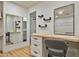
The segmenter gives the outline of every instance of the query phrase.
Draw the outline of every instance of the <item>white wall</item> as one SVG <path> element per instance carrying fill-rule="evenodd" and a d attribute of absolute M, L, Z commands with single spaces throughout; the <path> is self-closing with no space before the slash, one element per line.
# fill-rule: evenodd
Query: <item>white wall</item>
<path fill-rule="evenodd" d="M 25 17 L 27 18 L 27 13 L 28 13 L 27 9 L 22 7 L 11 2 L 6 1 L 4 2 L 4 34 L 6 33 L 6 22 L 5 21 L 6 21 L 6 17 L 5 14 L 17 15 L 16 16 Z M 3 41 L 4 43 L 3 44 L 4 44 L 4 48 L 3 51 L 8 51 L 8 50 L 16 49 L 16 48 L 21 48 L 22 46 L 26 46 L 27 45 L 27 43 L 26 44 L 25 43 L 24 44 L 23 43 L 14 44 L 14 45 L 8 46 L 6 47 L 6 42 L 5 41 L 6 39 L 5 38 L 6 36 L 4 35 L 4 41 Z M 18 35 L 17 34 L 15 34 L 16 37 L 18 37 Z M 13 36 L 13 38 L 15 37 Z M 19 36 L 20 37 L 20 36 Z M 17 38 L 16 38 L 17 39 Z M 21 39 L 21 38 L 20 39 Z M 23 45 L 22 45 L 23 44 Z"/>
<path fill-rule="evenodd" d="M 6 13 L 19 16 L 23 17 L 27 17 L 27 9 L 17 5 L 11 2 L 5 2 L 5 13 Z"/>

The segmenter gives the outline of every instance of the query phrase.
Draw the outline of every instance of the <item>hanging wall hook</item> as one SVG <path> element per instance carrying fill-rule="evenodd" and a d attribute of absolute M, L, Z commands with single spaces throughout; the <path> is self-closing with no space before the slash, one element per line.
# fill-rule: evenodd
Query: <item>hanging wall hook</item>
<path fill-rule="evenodd" d="M 41 28 L 46 28 L 47 26 L 47 24 L 43 25 L 45 26 L 37 25 Z"/>
<path fill-rule="evenodd" d="M 43 13 L 42 15 L 38 15 L 39 19 L 40 18 L 44 17 Z"/>
<path fill-rule="evenodd" d="M 43 18 L 44 21 L 50 21 L 51 19 L 51 17 L 50 17 L 47 19 Z"/>

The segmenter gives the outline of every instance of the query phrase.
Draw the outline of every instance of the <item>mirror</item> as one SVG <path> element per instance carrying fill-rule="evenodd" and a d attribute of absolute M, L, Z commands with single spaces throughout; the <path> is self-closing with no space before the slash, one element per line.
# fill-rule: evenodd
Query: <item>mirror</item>
<path fill-rule="evenodd" d="M 16 44 L 19 43 L 26 42 L 27 40 L 27 22 L 25 21 L 26 19 L 22 17 L 14 15 L 8 14 L 6 14 L 6 34 L 5 32 L 6 36 L 6 45 Z"/>
<path fill-rule="evenodd" d="M 74 35 L 74 4 L 71 4 L 69 5 L 58 8 L 57 7 L 54 11 L 54 33 L 57 34 L 61 35 L 59 34 L 64 35 Z"/>

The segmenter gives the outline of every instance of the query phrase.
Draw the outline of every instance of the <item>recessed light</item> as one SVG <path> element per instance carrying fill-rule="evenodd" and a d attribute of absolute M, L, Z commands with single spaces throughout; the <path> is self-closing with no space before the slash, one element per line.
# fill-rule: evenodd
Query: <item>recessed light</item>
<path fill-rule="evenodd" d="M 59 15 L 63 14 L 63 11 L 59 11 L 58 14 L 61 14 Z"/>

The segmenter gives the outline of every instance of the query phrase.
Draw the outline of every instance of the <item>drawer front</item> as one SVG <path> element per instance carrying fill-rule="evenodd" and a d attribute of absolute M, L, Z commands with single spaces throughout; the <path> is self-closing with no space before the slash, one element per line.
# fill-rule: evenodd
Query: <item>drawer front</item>
<path fill-rule="evenodd" d="M 42 42 L 42 38 L 38 37 L 32 37 L 31 40 L 32 42 L 36 42 L 41 43 Z"/>
<path fill-rule="evenodd" d="M 37 46 L 42 46 L 42 42 L 32 41 L 31 40 L 31 45 L 34 46 L 39 47 Z"/>
<path fill-rule="evenodd" d="M 32 50 L 36 49 L 38 52 L 38 49 L 41 53 L 42 49 L 42 46 L 41 45 L 33 44 L 35 45 L 31 45 L 31 49 L 34 49 Z"/>
<path fill-rule="evenodd" d="M 32 48 L 31 51 L 32 55 L 38 57 L 42 57 L 42 52 L 39 50 L 35 48 Z"/>
<path fill-rule="evenodd" d="M 36 42 L 32 42 L 31 45 L 31 46 L 38 47 L 42 44 Z"/>

